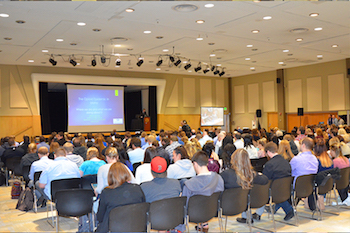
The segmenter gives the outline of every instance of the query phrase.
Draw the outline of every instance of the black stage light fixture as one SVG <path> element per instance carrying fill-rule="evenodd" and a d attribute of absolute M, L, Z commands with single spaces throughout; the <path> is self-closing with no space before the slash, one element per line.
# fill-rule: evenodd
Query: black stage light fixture
<path fill-rule="evenodd" d="M 202 68 L 201 67 L 201 63 L 200 61 L 195 69 L 194 67 L 195 72 L 197 72 L 201 70 Z"/>
<path fill-rule="evenodd" d="M 174 63 L 175 59 L 174 57 L 170 55 L 169 58 L 172 63 L 173 61 Z"/>
<path fill-rule="evenodd" d="M 211 71 L 214 71 L 215 67 L 216 66 L 212 66 L 211 69 Z"/>
<path fill-rule="evenodd" d="M 104 64 L 106 63 L 106 57 L 105 56 L 101 56 L 101 63 Z"/>
<path fill-rule="evenodd" d="M 139 59 L 139 61 L 135 64 L 139 67 L 143 64 L 144 60 L 143 59 Z"/>
<path fill-rule="evenodd" d="M 156 62 L 156 66 L 158 66 L 159 67 L 162 63 L 163 61 L 161 57 L 159 57 L 159 59 L 157 63 Z"/>
<path fill-rule="evenodd" d="M 225 73 L 224 69 L 223 68 L 221 73 L 219 73 L 219 75 L 220 77 L 224 75 Z"/>
<path fill-rule="evenodd" d="M 212 73 L 215 75 L 219 74 L 219 71 L 216 67 L 216 70 Z"/>
<path fill-rule="evenodd" d="M 95 57 L 93 57 L 93 59 L 91 61 L 91 66 L 95 67 L 97 63 Z"/>
<path fill-rule="evenodd" d="M 186 70 L 188 70 L 191 66 L 191 64 L 189 63 L 185 65 L 184 68 Z"/>
<path fill-rule="evenodd" d="M 119 59 L 116 59 L 116 66 L 120 66 L 121 64 L 121 59 L 117 58 Z"/>
<path fill-rule="evenodd" d="M 204 70 L 203 71 L 204 75 L 205 74 L 210 71 L 210 69 L 208 65 L 207 68 Z"/>
<path fill-rule="evenodd" d="M 57 61 L 54 60 L 53 55 L 49 60 L 49 62 L 53 65 L 51 66 L 56 66 L 57 65 Z"/>
<path fill-rule="evenodd" d="M 78 65 L 77 64 L 77 62 L 71 58 L 70 57 L 69 63 L 73 65 L 74 66 Z"/>
<path fill-rule="evenodd" d="M 179 57 L 178 59 L 174 64 L 175 66 L 179 66 L 177 65 L 181 64 L 181 61 Z"/>

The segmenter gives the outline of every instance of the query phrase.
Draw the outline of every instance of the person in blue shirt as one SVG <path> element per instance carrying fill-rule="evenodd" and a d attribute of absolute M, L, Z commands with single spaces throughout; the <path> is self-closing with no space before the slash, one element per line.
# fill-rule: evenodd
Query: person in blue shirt
<path fill-rule="evenodd" d="M 80 176 L 89 175 L 97 174 L 99 168 L 106 163 L 105 161 L 98 158 L 99 156 L 99 152 L 97 148 L 95 147 L 90 147 L 87 151 L 87 160 L 81 164 L 80 168 L 79 166 Z"/>

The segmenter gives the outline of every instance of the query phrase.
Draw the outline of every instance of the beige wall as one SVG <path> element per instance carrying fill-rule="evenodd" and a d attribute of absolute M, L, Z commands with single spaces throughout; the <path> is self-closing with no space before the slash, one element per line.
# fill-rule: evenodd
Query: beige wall
<path fill-rule="evenodd" d="M 158 113 L 162 115 L 162 122 L 166 121 L 166 115 L 200 115 L 200 107 L 204 99 L 213 106 L 228 106 L 228 80 L 223 78 L 216 78 L 210 77 L 182 75 L 176 75 L 157 73 L 127 72 L 106 70 L 69 68 L 30 66 L 0 65 L 0 102 L 0 115 L 2 124 L 9 124 L 9 117 L 13 118 L 27 116 L 32 116 L 35 120 L 30 121 L 26 119 L 27 124 L 21 126 L 21 124 L 14 124 L 16 128 L 6 129 L 0 127 L 0 137 L 7 135 L 12 135 L 19 132 L 26 131 L 27 134 L 39 135 L 41 131 L 40 124 L 40 116 L 39 119 L 39 125 L 37 121 L 39 109 L 36 98 L 31 76 L 37 74 L 70 75 L 74 80 L 74 75 L 80 76 L 97 77 L 117 77 L 121 79 L 134 78 L 147 79 L 151 80 L 158 79 L 165 80 L 165 88 L 163 96 L 157 96 L 162 99 L 161 106 L 158 106 Z M 34 132 L 25 130 L 30 127 L 35 128 Z M 159 128 L 168 129 L 163 125 L 159 125 Z M 55 82 L 63 82 L 59 77 Z M 18 138 L 22 136 L 23 133 L 19 133 Z M 210 98 L 205 94 L 210 93 Z M 199 85 L 205 82 L 205 86 Z M 175 125 L 179 125 L 178 121 Z M 188 83 L 192 85 L 185 85 Z"/>

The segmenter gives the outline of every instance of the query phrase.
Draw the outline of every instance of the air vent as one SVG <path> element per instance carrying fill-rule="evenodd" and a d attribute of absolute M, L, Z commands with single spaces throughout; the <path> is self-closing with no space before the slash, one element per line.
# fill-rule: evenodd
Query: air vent
<path fill-rule="evenodd" d="M 299 34 L 304 33 L 310 30 L 306 28 L 294 28 L 296 29 L 291 29 L 290 32 L 295 34 Z"/>
<path fill-rule="evenodd" d="M 115 43 L 128 41 L 128 38 L 122 37 L 114 37 L 110 39 L 111 41 Z"/>
<path fill-rule="evenodd" d="M 177 5 L 171 8 L 174 10 L 180 12 L 192 12 L 197 10 L 198 8 L 197 6 L 190 4 L 179 4 L 181 5 Z"/>

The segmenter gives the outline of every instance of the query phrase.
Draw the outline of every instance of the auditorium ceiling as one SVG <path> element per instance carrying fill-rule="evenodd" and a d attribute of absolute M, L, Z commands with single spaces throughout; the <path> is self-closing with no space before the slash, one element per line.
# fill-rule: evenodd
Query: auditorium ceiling
<path fill-rule="evenodd" d="M 281 69 L 339 60 L 350 57 L 350 1 L 335 2 L 325 1 L 289 1 L 247 2 L 216 1 L 212 2 L 192 1 L 102 1 L 94 2 L 88 1 L 22 2 L 2 1 L 0 5 L 0 64 L 10 64 L 14 65 L 70 67 L 74 69 L 102 69 L 139 72 L 166 73 L 181 75 L 194 75 L 232 77 Z"/>

